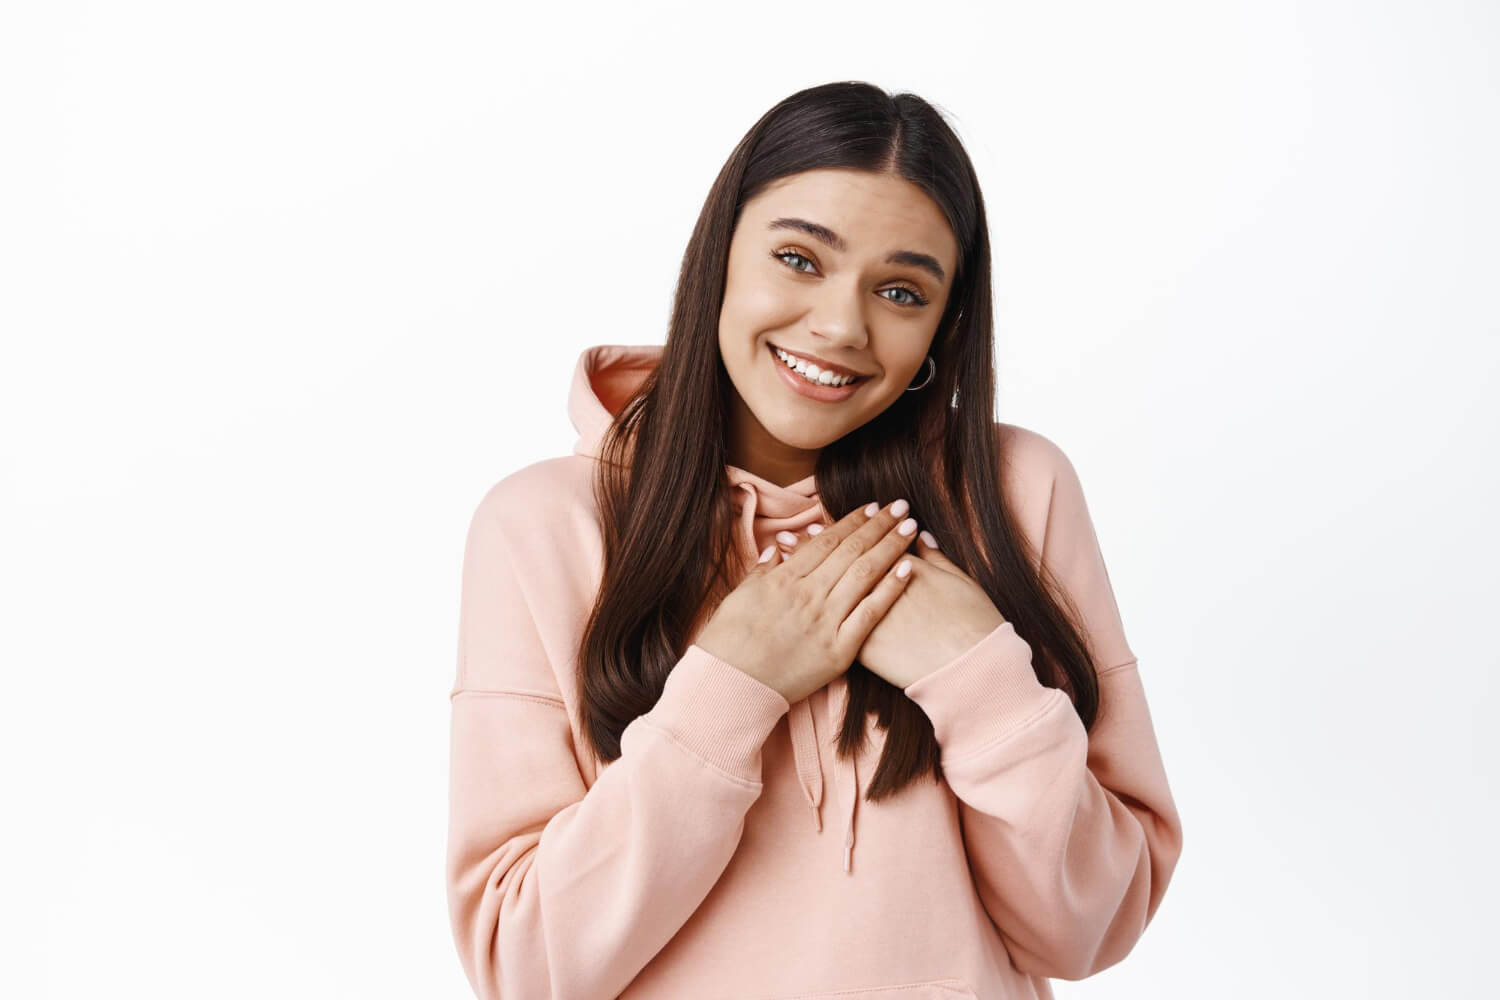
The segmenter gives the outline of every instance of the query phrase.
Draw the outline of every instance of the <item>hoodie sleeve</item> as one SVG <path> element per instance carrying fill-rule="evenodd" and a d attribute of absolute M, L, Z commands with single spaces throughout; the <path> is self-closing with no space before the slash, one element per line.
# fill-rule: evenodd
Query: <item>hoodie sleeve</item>
<path fill-rule="evenodd" d="M 1119 962 L 1131 951 L 1160 905 L 1181 851 L 1182 827 L 1167 782 L 1135 656 L 1129 650 L 1078 477 L 1066 456 L 1050 440 L 1028 431 L 1031 459 L 1047 463 L 1038 477 L 1044 491 L 1051 482 L 1039 552 L 1081 611 L 1087 640 L 1099 666 L 1101 708 L 1093 730 L 1087 733 L 1066 692 L 1041 685 L 1034 672 L 1030 647 L 1008 621 L 963 654 L 904 689 L 933 722 L 946 780 L 958 799 L 964 839 L 978 893 L 1018 969 L 1040 977 L 1079 980 Z"/>
<path fill-rule="evenodd" d="M 541 570 L 505 530 L 508 492 L 504 481 L 483 499 L 469 526 L 463 561 L 457 682 L 451 692 L 450 794 L 446 878 L 451 927 L 463 968 L 479 1000 L 616 997 L 679 930 L 714 886 L 738 846 L 747 811 L 761 793 L 761 746 L 789 706 L 780 693 L 693 644 L 675 666 L 655 707 L 623 729 L 621 754 L 587 787 L 578 763 L 570 721 L 539 626 L 529 607 L 528 576 Z"/>

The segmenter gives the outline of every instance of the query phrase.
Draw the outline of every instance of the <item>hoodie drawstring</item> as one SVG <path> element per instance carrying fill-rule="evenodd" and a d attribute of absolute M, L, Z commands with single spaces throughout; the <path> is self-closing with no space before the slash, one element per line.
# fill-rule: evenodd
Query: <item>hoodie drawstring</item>
<path fill-rule="evenodd" d="M 844 809 L 843 850 L 843 871 L 852 871 L 852 856 L 855 839 L 855 820 L 860 791 L 858 771 L 854 759 L 841 757 L 837 752 L 837 737 L 840 722 L 848 704 L 847 678 L 841 675 L 828 685 L 828 711 L 829 753 L 834 762 L 834 775 L 840 802 Z M 820 811 L 823 789 L 821 761 L 814 713 L 810 695 L 791 707 L 789 725 L 798 781 L 813 813 L 815 831 L 822 830 Z"/>
<path fill-rule="evenodd" d="M 831 750 L 833 754 L 835 774 L 841 785 L 840 789 L 841 801 L 845 808 L 845 816 L 843 870 L 847 873 L 852 869 L 852 856 L 855 840 L 855 818 L 859 794 L 859 782 L 855 759 L 839 757 L 836 752 L 837 733 L 849 701 L 847 679 L 841 674 L 830 684 L 828 700 L 830 730 L 834 741 Z"/>
<path fill-rule="evenodd" d="M 811 806 L 815 832 L 822 829 L 820 810 L 823 789 L 822 774 L 816 742 L 816 728 L 809 696 L 792 706 L 789 716 L 789 725 L 797 775 L 804 794 Z"/>

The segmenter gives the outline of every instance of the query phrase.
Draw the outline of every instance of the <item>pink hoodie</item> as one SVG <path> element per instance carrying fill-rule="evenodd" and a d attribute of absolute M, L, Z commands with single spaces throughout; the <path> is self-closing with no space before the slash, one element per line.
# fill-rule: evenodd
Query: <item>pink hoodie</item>
<path fill-rule="evenodd" d="M 1181 825 L 1166 779 L 1135 657 L 1128 646 L 1077 475 L 1061 449 L 1037 432 L 1001 423 L 1005 489 L 1028 536 L 1079 605 L 1101 673 L 1101 717 L 1087 734 L 1065 693 L 1037 682 L 1027 644 L 1008 621 L 966 652 L 903 690 L 933 721 L 946 781 L 920 780 L 883 804 L 860 800 L 884 746 L 884 731 L 870 723 L 864 753 L 848 762 L 833 751 L 848 691 L 842 676 L 797 704 L 695 644 L 676 663 L 657 704 L 623 730 L 621 758 L 597 768 L 576 729 L 575 651 L 602 574 L 601 538 L 591 490 L 601 436 L 624 400 L 660 358 L 660 345 L 603 345 L 581 353 L 568 407 L 580 436 L 571 455 L 536 462 L 503 478 L 481 499 L 470 523 L 463 562 L 458 668 L 452 692 L 450 820 L 446 870 L 452 929 L 465 972 L 481 1000 L 664 998 L 703 1000 L 1052 998 L 1048 978 L 1081 979 L 1124 959 L 1162 901 L 1181 849 Z M 783 488 L 730 465 L 746 565 L 777 532 L 835 520 L 819 504 L 813 476 Z"/>

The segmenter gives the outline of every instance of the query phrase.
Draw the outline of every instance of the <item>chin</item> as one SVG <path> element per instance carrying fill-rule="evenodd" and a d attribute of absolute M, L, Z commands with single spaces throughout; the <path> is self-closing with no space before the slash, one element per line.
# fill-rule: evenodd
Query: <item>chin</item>
<path fill-rule="evenodd" d="M 820 434 L 817 428 L 811 428 L 804 422 L 782 420 L 770 422 L 762 421 L 762 425 L 776 440 L 789 447 L 807 451 L 820 450 L 847 433 L 853 427 L 838 427 L 831 434 L 826 426 Z"/>

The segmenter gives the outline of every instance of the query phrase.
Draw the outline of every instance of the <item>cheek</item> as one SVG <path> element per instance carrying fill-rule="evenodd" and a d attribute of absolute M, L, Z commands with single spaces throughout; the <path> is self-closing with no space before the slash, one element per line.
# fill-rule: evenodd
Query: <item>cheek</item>
<path fill-rule="evenodd" d="M 774 280 L 768 275 L 753 273 L 753 269 L 742 269 L 737 273 L 732 272 L 726 285 L 723 309 L 727 327 L 748 332 L 758 332 L 764 329 L 782 326 L 794 320 L 799 308 L 795 296 L 785 284 Z"/>
<path fill-rule="evenodd" d="M 908 386 L 915 382 L 921 382 L 926 376 L 926 350 L 917 356 L 905 351 L 893 357 L 880 357 L 879 362 L 884 373 L 880 384 L 872 387 L 869 402 L 873 412 L 881 412 L 903 397 Z"/>
<path fill-rule="evenodd" d="M 921 381 L 925 375 L 927 354 L 925 350 L 915 353 L 910 350 L 903 350 L 894 356 L 880 358 L 882 369 L 889 374 L 889 378 L 892 384 L 891 388 L 898 393 L 914 381 Z"/>

